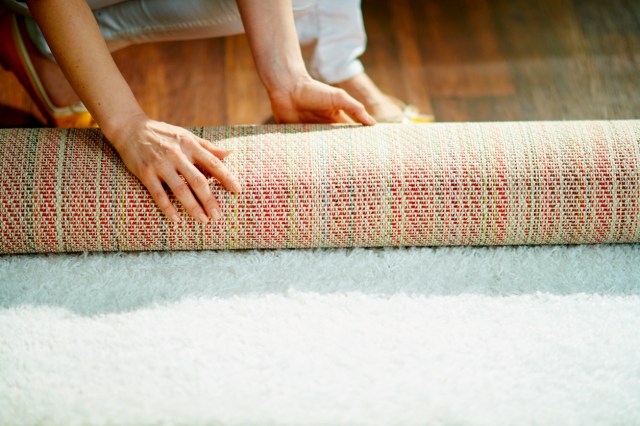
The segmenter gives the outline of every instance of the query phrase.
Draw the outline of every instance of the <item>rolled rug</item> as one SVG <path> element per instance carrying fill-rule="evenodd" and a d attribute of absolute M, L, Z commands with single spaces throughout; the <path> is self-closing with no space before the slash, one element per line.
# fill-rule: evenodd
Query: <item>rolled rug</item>
<path fill-rule="evenodd" d="M 640 242 L 640 120 L 619 121 L 454 123 L 426 125 L 391 124 L 370 126 L 288 125 L 192 128 L 192 132 L 234 152 L 224 160 L 244 185 L 242 195 L 231 194 L 210 178 L 212 188 L 225 217 L 203 226 L 180 210 L 182 221 L 176 225 L 163 216 L 144 187 L 127 169 L 98 129 L 0 129 L 0 253 L 158 250 L 471 245 L 559 244 Z"/>

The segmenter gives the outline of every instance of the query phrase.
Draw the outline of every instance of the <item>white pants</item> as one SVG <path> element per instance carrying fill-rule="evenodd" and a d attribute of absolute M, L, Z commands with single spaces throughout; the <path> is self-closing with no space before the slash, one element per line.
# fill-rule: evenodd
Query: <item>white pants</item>
<path fill-rule="evenodd" d="M 104 37 L 112 48 L 116 49 L 127 45 L 154 41 L 183 40 L 219 37 L 243 33 L 244 29 L 235 0 L 88 0 Z M 341 82 L 363 72 L 363 67 L 358 58 L 365 50 L 366 38 L 360 7 L 360 0 L 293 0 L 293 9 L 298 36 L 302 45 L 314 45 L 313 51 L 307 63 L 308 70 L 313 77 L 330 84 Z M 45 56 L 53 57 L 44 37 L 33 19 L 27 18 L 27 27 L 31 38 Z"/>

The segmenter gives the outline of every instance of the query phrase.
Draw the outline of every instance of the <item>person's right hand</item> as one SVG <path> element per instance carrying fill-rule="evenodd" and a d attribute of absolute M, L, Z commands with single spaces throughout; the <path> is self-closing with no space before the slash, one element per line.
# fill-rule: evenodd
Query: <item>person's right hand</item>
<path fill-rule="evenodd" d="M 204 224 L 208 222 L 208 216 L 216 220 L 222 216 L 219 204 L 213 195 L 207 179 L 193 164 L 198 164 L 231 191 L 237 193 L 241 192 L 241 186 L 236 176 L 223 164 L 222 160 L 231 152 L 215 146 L 208 141 L 198 137 L 186 129 L 150 119 L 144 115 L 130 118 L 126 126 L 110 137 L 110 141 L 115 147 L 127 168 L 137 177 L 147 189 L 162 212 L 173 221 L 179 221 L 178 212 L 171 202 L 162 184 L 166 183 L 191 216 Z"/>

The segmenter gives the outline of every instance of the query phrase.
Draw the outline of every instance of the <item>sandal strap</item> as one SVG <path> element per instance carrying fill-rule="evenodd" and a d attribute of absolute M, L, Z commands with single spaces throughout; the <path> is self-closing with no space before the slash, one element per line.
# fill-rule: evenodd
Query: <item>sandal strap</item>
<path fill-rule="evenodd" d="M 424 114 L 420 112 L 417 106 L 411 104 L 407 104 L 399 99 L 388 95 L 386 96 L 403 111 L 401 114 L 391 116 L 377 117 L 376 120 L 381 123 L 431 123 L 435 121 L 435 119 L 433 115 Z"/>

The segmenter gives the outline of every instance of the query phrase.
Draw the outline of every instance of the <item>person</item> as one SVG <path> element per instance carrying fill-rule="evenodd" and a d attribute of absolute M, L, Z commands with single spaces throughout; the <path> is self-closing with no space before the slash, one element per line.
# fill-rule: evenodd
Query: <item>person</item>
<path fill-rule="evenodd" d="M 426 121 L 430 120 L 381 91 L 367 75 L 358 57 L 364 52 L 366 41 L 359 0 L 180 0 L 26 0 L 1 0 L 13 12 L 4 14 L 0 23 L 0 64 L 14 72 L 28 91 L 51 126 L 64 127 L 90 127 L 99 125 L 128 168 L 145 186 L 160 209 L 172 221 L 180 221 L 176 207 L 171 203 L 162 183 L 169 187 L 190 216 L 204 224 L 222 216 L 219 204 L 212 193 L 207 180 L 195 165 L 200 165 L 227 189 L 236 193 L 241 192 L 241 183 L 222 161 L 230 153 L 182 128 L 151 119 L 141 108 L 109 53 L 132 44 L 154 41 L 194 39 L 225 36 L 246 32 L 258 74 L 268 94 L 275 120 L 280 123 L 312 122 L 373 124 L 377 122 L 368 111 L 382 121 Z M 299 45 L 313 45 L 313 53 L 305 65 Z"/>

